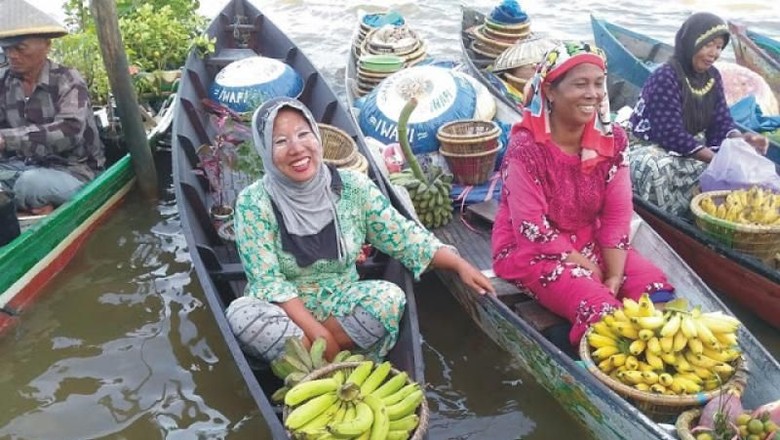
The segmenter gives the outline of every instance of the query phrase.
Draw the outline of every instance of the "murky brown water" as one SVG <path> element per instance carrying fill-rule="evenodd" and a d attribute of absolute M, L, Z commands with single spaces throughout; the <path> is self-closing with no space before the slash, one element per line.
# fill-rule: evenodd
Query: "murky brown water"
<path fill-rule="evenodd" d="M 97 230 L 70 266 L 56 279 L 14 331 L 0 338 L 0 439 L 116 439 L 267 438 L 225 350 L 190 265 L 171 192 L 167 191 L 161 203 L 149 204 L 133 195 Z M 426 368 L 433 414 L 430 427 L 433 439 L 583 438 L 581 429 L 536 383 L 474 325 L 434 277 L 426 277 L 419 289 L 419 302 Z M 535 21 L 535 29 L 574 38 L 590 39 L 588 11 L 668 41 L 688 12 L 705 8 L 746 21 L 779 38 L 780 10 L 766 1 L 697 1 L 648 3 L 634 0 L 618 3 L 601 0 L 547 1 L 524 4 Z M 260 7 L 289 32 L 340 91 L 343 65 L 358 10 L 377 10 L 364 1 L 309 0 L 259 1 Z M 456 3 L 446 0 L 384 2 L 399 9 L 428 39 L 432 53 L 458 58 L 459 11 Z M 780 356 L 780 337 L 776 331 L 740 315 L 776 356 Z M 203 10 L 213 16 L 225 0 L 203 0 Z M 498 2 L 479 0 L 469 3 L 486 11 Z"/>

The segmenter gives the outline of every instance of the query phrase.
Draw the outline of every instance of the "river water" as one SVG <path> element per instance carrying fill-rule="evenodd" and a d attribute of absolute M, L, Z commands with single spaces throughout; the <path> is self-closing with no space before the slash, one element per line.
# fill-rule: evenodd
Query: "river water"
<path fill-rule="evenodd" d="M 133 194 L 92 236 L 68 268 L 48 287 L 35 307 L 23 316 L 20 325 L 0 339 L 0 439 L 185 439 L 200 438 L 267 439 L 219 336 L 190 263 L 169 182 L 163 182 L 160 202 L 150 203 Z M 509 356 L 479 331 L 434 277 L 426 277 L 417 289 L 430 401 L 434 413 L 429 427 L 432 439 L 515 439 L 584 438 L 583 430 Z M 676 29 L 691 11 L 708 9 L 727 18 L 739 19 L 776 38 L 780 37 L 780 5 L 763 0 L 743 1 L 621 2 L 574 0 L 566 2 L 540 1 L 522 4 L 532 18 L 533 30 L 567 38 L 591 39 L 588 12 L 670 42 Z M 350 38 L 360 12 L 382 10 L 368 2 L 325 0 L 260 1 L 256 4 L 293 37 L 338 90 L 343 90 L 342 77 Z M 459 7 L 449 0 L 382 2 L 402 12 L 409 22 L 428 42 L 430 52 L 441 57 L 458 58 Z M 780 338 L 776 331 L 735 310 L 775 355 L 780 357 Z M 201 9 L 206 16 L 214 16 L 226 1 L 204 0 Z M 487 12 L 496 2 L 476 0 L 469 5 Z M 159 169 L 168 171 L 163 160 Z"/>

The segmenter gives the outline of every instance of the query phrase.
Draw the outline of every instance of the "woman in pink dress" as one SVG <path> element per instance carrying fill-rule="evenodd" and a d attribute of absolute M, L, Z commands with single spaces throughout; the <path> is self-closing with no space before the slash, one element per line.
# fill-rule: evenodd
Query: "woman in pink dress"
<path fill-rule="evenodd" d="M 601 50 L 590 44 L 566 42 L 549 51 L 531 81 L 530 100 L 524 112 L 522 121 L 513 127 L 509 144 L 501 169 L 503 182 L 502 197 L 492 232 L 493 269 L 496 275 L 526 289 L 544 306 L 573 324 L 568 338 L 573 345 L 578 344 L 588 325 L 620 305 L 623 297 L 637 299 L 646 291 L 655 302 L 665 302 L 673 297 L 673 289 L 662 272 L 629 246 L 630 222 L 633 210 L 627 155 L 627 138 L 623 130 L 610 124 L 606 80 L 605 58 Z"/>

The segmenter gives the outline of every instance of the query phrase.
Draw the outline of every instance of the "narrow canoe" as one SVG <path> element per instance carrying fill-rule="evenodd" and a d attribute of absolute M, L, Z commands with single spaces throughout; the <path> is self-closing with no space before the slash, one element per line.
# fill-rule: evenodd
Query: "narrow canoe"
<path fill-rule="evenodd" d="M 638 33 L 598 18 L 591 16 L 591 23 L 596 45 L 606 52 L 609 69 L 608 82 L 612 110 L 617 110 L 624 106 L 632 106 L 637 101 L 643 85 L 654 68 L 667 61 L 673 53 L 673 46 L 655 39 L 644 34 Z M 780 164 L 780 145 L 770 139 L 770 146 L 767 156 L 775 162 Z M 743 132 L 752 131 L 738 124 L 738 128 Z"/>
<path fill-rule="evenodd" d="M 207 35 L 217 38 L 216 53 L 201 60 L 194 52 L 188 58 L 178 90 L 179 108 L 174 118 L 172 144 L 174 183 L 177 203 L 186 239 L 195 270 L 219 329 L 246 387 L 267 427 L 271 437 L 275 439 L 289 438 L 281 422 L 281 407 L 271 403 L 269 397 L 281 384 L 264 364 L 251 366 L 233 335 L 225 317 L 225 309 L 232 300 L 243 295 L 246 279 L 234 242 L 222 238 L 208 212 L 208 207 L 213 201 L 208 193 L 208 185 L 197 170 L 199 164 L 195 149 L 202 144 L 210 142 L 210 128 L 201 104 L 218 70 L 233 61 L 258 54 L 287 62 L 304 80 L 304 89 L 299 99 L 307 105 L 318 122 L 333 125 L 344 131 L 357 142 L 359 149 L 369 160 L 369 176 L 376 177 L 376 168 L 351 115 L 342 105 L 323 77 L 296 45 L 258 9 L 245 0 L 230 1 L 208 27 Z M 407 371 L 414 380 L 423 383 L 423 365 L 412 276 L 398 261 L 380 255 L 362 266 L 359 271 L 365 278 L 380 278 L 392 281 L 403 288 L 408 296 L 398 342 L 387 357 L 396 368 Z M 233 199 L 248 181 L 239 174 L 225 169 L 225 174 L 231 176 L 230 191 Z M 249 41 L 247 47 L 240 47 L 237 39 Z M 374 179 L 383 192 L 385 188 L 383 181 Z"/>
<path fill-rule="evenodd" d="M 496 297 L 477 297 L 452 274 L 441 273 L 442 280 L 464 308 L 486 333 L 515 357 L 584 427 L 594 439 L 676 439 L 672 427 L 654 422 L 595 378 L 569 355 L 570 349 L 554 336 L 564 334 L 567 326 L 513 286 L 493 278 L 500 294 Z M 686 264 L 647 224 L 635 215 L 632 224 L 632 245 L 662 269 L 682 294 L 693 304 L 701 304 L 704 310 L 721 310 L 731 315 L 727 308 Z M 462 255 L 488 275 L 492 275 L 491 264 L 490 230 L 495 204 L 475 206 L 467 212 L 466 219 L 477 232 L 465 228 L 461 222 L 456 220 L 440 230 L 435 231 L 442 240 L 457 245 Z M 743 400 L 746 408 L 756 407 L 760 403 L 775 400 L 780 393 L 780 366 L 748 330 L 742 328 L 738 334 L 752 373 Z M 479 66 L 474 62 L 476 56 L 470 49 L 470 35 L 465 31 L 483 17 L 474 11 L 464 8 L 461 42 L 463 53 L 472 75 L 479 78 Z M 514 123 L 520 120 L 520 113 L 516 111 L 513 117 L 502 122 Z"/>
<path fill-rule="evenodd" d="M 711 287 L 752 312 L 776 328 L 780 328 L 780 272 L 755 258 L 728 248 L 700 231 L 695 225 L 669 215 L 644 200 L 634 197 L 635 210 L 672 246 Z M 672 47 L 648 37 L 592 17 L 592 23 L 596 44 L 606 52 L 608 58 L 609 72 L 608 83 L 611 99 L 618 103 L 630 105 L 636 101 L 642 84 L 650 74 L 650 67 L 671 55 Z M 773 146 L 768 156 L 776 162 L 780 159 L 780 149 Z"/>
<path fill-rule="evenodd" d="M 35 221 L 25 228 L 22 233 L 11 242 L 0 248 L 0 333 L 16 323 L 20 314 L 26 310 L 36 299 L 44 286 L 51 281 L 68 264 L 91 233 L 122 201 L 135 182 L 135 177 L 130 156 L 125 154 L 79 191 L 72 199 L 45 216 L 34 216 Z M 168 115 L 174 111 L 170 105 L 161 110 L 161 120 L 146 134 L 151 145 L 168 129 L 170 122 Z M 26 219 L 19 219 L 23 225 Z"/>
<path fill-rule="evenodd" d="M 729 21 L 729 27 L 731 34 L 731 41 L 737 63 L 754 71 L 766 79 L 776 97 L 780 102 L 780 42 L 762 34 L 750 30 L 743 26 Z"/>

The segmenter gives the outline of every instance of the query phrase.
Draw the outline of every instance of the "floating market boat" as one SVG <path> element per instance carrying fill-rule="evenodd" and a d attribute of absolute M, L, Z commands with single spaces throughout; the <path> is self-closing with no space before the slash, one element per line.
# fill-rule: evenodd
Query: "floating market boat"
<path fill-rule="evenodd" d="M 7 245 L 0 247 L 0 332 L 15 323 L 19 315 L 26 310 L 37 297 L 43 287 L 65 268 L 95 228 L 120 204 L 135 182 L 135 176 L 129 154 L 125 154 L 87 184 L 70 200 L 47 215 L 25 215 L 19 217 L 22 233 Z M 158 121 L 146 135 L 151 146 L 167 131 L 170 125 L 173 106 L 163 106 L 158 114 Z"/>
<path fill-rule="evenodd" d="M 674 48 L 670 45 L 657 40 L 644 34 L 638 33 L 598 18 L 591 16 L 591 23 L 596 45 L 605 51 L 609 67 L 608 84 L 612 109 L 616 110 L 625 106 L 632 106 L 637 101 L 643 85 L 655 67 L 667 61 L 673 53 Z M 767 156 L 775 162 L 780 164 L 780 146 L 770 137 L 770 146 Z M 738 124 L 738 128 L 743 132 L 752 131 Z"/>
<path fill-rule="evenodd" d="M 723 294 L 776 328 L 780 328 L 780 271 L 752 256 L 736 251 L 707 235 L 693 224 L 663 211 L 642 199 L 634 197 L 634 208 L 714 290 Z M 619 105 L 632 105 L 636 100 L 642 85 L 649 75 L 652 66 L 667 59 L 672 53 L 672 47 L 643 35 L 604 21 L 591 17 L 596 44 L 607 53 L 609 68 L 608 83 L 610 99 Z M 776 162 L 780 162 L 780 149 L 775 145 L 770 148 L 768 156 Z"/>
<path fill-rule="evenodd" d="M 600 381 L 580 364 L 567 339 L 569 324 L 546 310 L 523 292 L 493 275 L 490 239 L 492 222 L 497 206 L 493 201 L 471 206 L 448 225 L 434 231 L 440 239 L 457 246 L 462 256 L 492 278 L 498 292 L 497 296 L 478 297 L 461 283 L 457 275 L 444 272 L 438 273 L 446 286 L 476 323 L 494 340 L 516 358 L 525 370 L 531 372 L 537 381 L 554 396 L 567 411 L 581 423 L 594 439 L 677 439 L 672 425 L 656 423 Z M 701 305 L 704 311 L 721 310 L 728 314 L 729 310 L 706 285 L 646 222 L 635 215 L 632 221 L 632 245 L 664 271 L 679 293 L 691 303 Z M 743 398 L 745 408 L 756 407 L 762 403 L 776 400 L 780 394 L 780 365 L 748 330 L 741 327 L 738 337 L 751 373 Z M 479 59 L 470 49 L 470 34 L 466 31 L 483 17 L 477 12 L 464 7 L 462 31 L 462 49 L 471 74 L 479 79 L 481 67 L 476 63 Z M 520 112 L 516 110 L 512 117 L 501 121 L 510 124 L 520 121 Z M 470 228 L 465 226 L 461 218 L 469 222 Z"/>
<path fill-rule="evenodd" d="M 602 383 L 576 361 L 577 356 L 567 342 L 568 324 L 543 308 L 525 293 L 493 275 L 490 240 L 491 226 L 497 205 L 491 201 L 470 206 L 464 213 L 456 212 L 454 221 L 434 231 L 441 240 L 457 246 L 461 255 L 491 278 L 497 288 L 498 295 L 479 297 L 462 284 L 456 274 L 439 272 L 441 279 L 470 316 L 488 335 L 509 352 L 583 425 L 594 439 L 676 439 L 673 426 L 656 423 Z M 721 310 L 730 314 L 727 308 L 671 248 L 639 217 L 635 215 L 632 225 L 632 245 L 665 271 L 680 293 L 692 303 L 701 305 L 704 310 Z M 775 400 L 780 393 L 780 366 L 750 332 L 743 328 L 738 333 L 751 374 L 743 399 L 745 407 L 755 407 L 761 403 Z M 464 7 L 462 30 L 462 49 L 472 77 L 483 78 L 479 58 L 471 49 L 471 34 L 466 31 L 483 19 L 482 14 Z M 519 121 L 521 114 L 509 101 L 504 101 L 507 113 L 497 112 L 502 122 L 510 124 Z M 353 58 L 347 68 L 347 90 L 355 83 Z M 500 106 L 504 97 L 495 96 Z M 490 81 L 481 79 L 488 88 Z"/>
<path fill-rule="evenodd" d="M 776 97 L 780 100 L 780 42 L 760 33 L 755 32 L 733 22 L 729 22 L 729 27 L 731 34 L 731 41 L 737 63 L 750 69 L 762 76 L 769 84 Z"/>
<path fill-rule="evenodd" d="M 211 144 L 214 134 L 203 105 L 218 71 L 232 62 L 259 55 L 282 61 L 292 68 L 303 80 L 303 89 L 299 98 L 311 111 L 317 121 L 337 127 L 357 142 L 359 151 L 368 158 L 368 172 L 383 192 L 386 186 L 378 176 L 375 165 L 352 116 L 343 106 L 323 77 L 296 45 L 258 9 L 245 0 L 230 1 L 207 28 L 207 35 L 216 38 L 216 52 L 202 60 L 193 52 L 188 58 L 178 90 L 179 105 L 173 126 L 172 147 L 174 182 L 179 213 L 195 270 L 221 334 L 250 394 L 266 424 L 271 437 L 275 439 L 289 438 L 281 421 L 281 407 L 270 402 L 270 395 L 282 385 L 266 365 L 251 367 L 234 336 L 225 317 L 225 310 L 231 301 L 242 296 L 246 283 L 246 276 L 235 245 L 209 215 L 209 207 L 214 201 L 202 172 L 196 150 L 201 144 Z M 397 369 L 407 371 L 415 381 L 423 382 L 423 366 L 412 275 L 397 261 L 378 253 L 358 268 L 363 278 L 379 278 L 391 281 L 403 288 L 408 298 L 397 343 L 387 357 Z M 232 200 L 252 180 L 242 173 L 224 168 L 226 191 Z"/>

